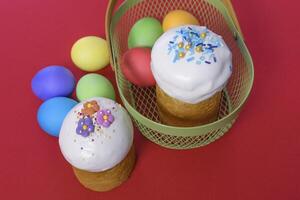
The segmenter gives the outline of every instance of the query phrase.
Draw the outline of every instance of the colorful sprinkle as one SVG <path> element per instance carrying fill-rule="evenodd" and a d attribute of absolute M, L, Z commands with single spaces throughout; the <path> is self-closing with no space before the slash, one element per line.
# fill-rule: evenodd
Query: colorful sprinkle
<path fill-rule="evenodd" d="M 187 51 L 190 50 L 191 46 L 191 44 L 189 44 L 185 46 L 185 48 Z"/>
<path fill-rule="evenodd" d="M 224 46 L 221 41 L 218 37 L 211 36 L 212 33 L 206 30 L 202 31 L 191 27 L 185 27 L 175 32 L 178 34 L 174 38 L 172 42 L 171 40 L 168 49 L 169 55 L 173 56 L 173 64 L 180 60 L 184 60 L 188 62 L 195 60 L 196 64 L 201 64 L 206 60 L 208 64 L 213 62 L 217 62 L 216 56 L 214 53 L 214 49 Z M 193 59 L 190 57 L 194 57 L 195 52 L 201 53 Z"/>
<path fill-rule="evenodd" d="M 199 53 L 202 52 L 202 47 L 201 46 L 197 46 L 195 50 L 197 50 L 195 51 Z"/>
<path fill-rule="evenodd" d="M 76 131 L 77 134 L 83 136 L 83 137 L 87 137 L 91 134 L 89 133 L 93 133 L 95 128 L 93 124 L 93 122 L 91 118 L 89 117 L 85 117 L 84 119 L 80 119 L 77 126 Z"/>
<path fill-rule="evenodd" d="M 194 60 L 196 58 L 193 57 L 191 57 L 186 60 L 189 62 L 190 62 Z"/>
<path fill-rule="evenodd" d="M 180 58 L 184 58 L 185 57 L 185 53 L 184 52 L 180 52 L 179 55 Z"/>
<path fill-rule="evenodd" d="M 184 44 L 185 43 L 182 42 L 178 43 L 178 47 L 181 48 L 185 47 L 184 46 Z"/>
<path fill-rule="evenodd" d="M 102 110 L 98 111 L 97 116 L 97 122 L 99 125 L 104 127 L 107 128 L 114 122 L 114 117 L 109 109 L 105 109 L 107 110 Z"/>
<path fill-rule="evenodd" d="M 82 109 L 80 114 L 82 113 L 86 116 L 91 116 L 99 110 L 100 108 L 97 102 L 95 101 L 90 101 L 85 103 L 84 102 L 83 108 L 84 109 Z"/>

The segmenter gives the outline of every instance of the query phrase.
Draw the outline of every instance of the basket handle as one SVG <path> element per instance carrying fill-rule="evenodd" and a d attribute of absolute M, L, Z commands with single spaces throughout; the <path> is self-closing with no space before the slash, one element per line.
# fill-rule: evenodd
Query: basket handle
<path fill-rule="evenodd" d="M 108 45 L 108 47 L 110 55 L 110 62 L 112 70 L 114 71 L 114 66 L 115 66 L 113 61 L 113 57 L 111 40 L 110 29 L 110 25 L 114 8 L 117 2 L 117 0 L 109 0 L 108 5 L 106 12 L 105 21 L 105 28 L 106 38 Z"/>
<path fill-rule="evenodd" d="M 108 5 L 106 12 L 105 26 L 106 34 L 106 39 L 108 43 L 108 47 L 109 49 L 110 55 L 112 55 L 111 43 L 110 26 L 113 11 L 118 0 L 109 0 Z M 233 6 L 231 2 L 231 0 L 221 0 L 227 9 L 227 10 L 231 17 L 237 29 L 242 36 L 242 32 L 235 12 Z M 113 71 L 114 69 L 114 65 L 113 61 L 112 56 L 110 56 L 110 61 Z"/>
<path fill-rule="evenodd" d="M 243 39 L 243 34 L 238 20 L 233 6 L 231 0 L 221 0 L 226 8 L 227 8 L 227 10 L 233 21 L 235 26 L 236 26 L 237 31 L 239 32 Z"/>

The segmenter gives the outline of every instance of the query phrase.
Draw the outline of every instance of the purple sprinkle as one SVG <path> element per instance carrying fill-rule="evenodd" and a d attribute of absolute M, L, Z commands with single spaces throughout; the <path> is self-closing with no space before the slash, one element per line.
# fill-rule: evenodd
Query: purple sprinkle
<path fill-rule="evenodd" d="M 217 63 L 217 58 L 215 57 L 213 57 L 215 63 L 216 61 Z"/>
<path fill-rule="evenodd" d="M 204 62 L 207 64 L 211 64 L 211 62 L 207 61 Z"/>
<path fill-rule="evenodd" d="M 175 42 L 171 41 L 168 43 L 175 44 L 173 43 Z"/>
<path fill-rule="evenodd" d="M 84 137 L 89 137 L 87 136 L 91 135 L 89 134 L 94 132 L 94 127 L 92 119 L 89 117 L 85 117 L 87 118 L 81 119 L 79 121 L 76 129 L 76 133 Z M 86 126 L 86 128 L 83 127 Z"/>
<path fill-rule="evenodd" d="M 100 113 L 98 110 L 97 117 L 97 122 L 99 125 L 107 128 L 108 127 L 114 122 L 114 117 L 109 109 L 105 110 L 101 110 Z M 104 119 L 105 116 L 108 119 Z"/>
<path fill-rule="evenodd" d="M 188 29 L 192 30 L 191 26 L 190 28 L 189 26 Z"/>

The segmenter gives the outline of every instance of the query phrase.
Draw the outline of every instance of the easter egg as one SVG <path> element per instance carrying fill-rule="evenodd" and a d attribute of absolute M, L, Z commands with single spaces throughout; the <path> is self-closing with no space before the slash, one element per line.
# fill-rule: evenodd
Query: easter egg
<path fill-rule="evenodd" d="M 69 98 L 63 97 L 56 97 L 48 100 L 43 103 L 39 108 L 37 114 L 37 118 L 39 126 L 47 133 L 52 136 L 54 136 L 58 137 L 62 125 L 65 117 L 68 113 L 77 103 L 75 100 Z"/>
<path fill-rule="evenodd" d="M 131 30 L 129 34 L 128 41 L 128 46 L 129 48 L 140 47 L 149 47 L 151 48 L 159 37 L 163 34 L 163 30 L 161 24 L 157 19 L 149 17 L 147 17 L 139 20 L 135 23 Z"/>
<path fill-rule="evenodd" d="M 163 22 L 163 29 L 165 32 L 173 28 L 185 25 L 199 25 L 199 22 L 195 16 L 188 12 L 183 10 L 175 10 L 170 12 L 164 17 Z"/>
<path fill-rule="evenodd" d="M 62 66 L 49 66 L 39 71 L 33 78 L 31 82 L 31 84 L 32 90 L 35 95 L 42 100 L 46 100 L 55 97 L 65 97 L 71 95 L 75 87 L 75 78 L 71 71 L 66 68 Z"/>
<path fill-rule="evenodd" d="M 141 87 L 145 87 L 154 86 L 155 84 L 156 83 L 151 70 L 151 49 L 149 48 L 135 48 L 128 50 L 123 56 L 121 62 L 121 69 L 126 78 L 131 82 Z"/>
<path fill-rule="evenodd" d="M 99 37 L 93 36 L 88 36 L 80 39 L 74 44 L 71 50 L 71 56 L 72 60 L 76 66 L 80 68 L 81 70 L 89 72 L 93 72 L 101 69 L 105 67 L 109 64 L 110 60 L 110 58 L 108 46 L 107 41 Z"/>
<path fill-rule="evenodd" d="M 105 97 L 110 99 L 115 100 L 115 92 L 113 86 L 109 80 L 103 76 L 98 74 L 91 73 L 84 76 L 80 79 L 77 85 L 76 89 L 76 93 L 78 100 L 82 101 L 93 97 Z"/>

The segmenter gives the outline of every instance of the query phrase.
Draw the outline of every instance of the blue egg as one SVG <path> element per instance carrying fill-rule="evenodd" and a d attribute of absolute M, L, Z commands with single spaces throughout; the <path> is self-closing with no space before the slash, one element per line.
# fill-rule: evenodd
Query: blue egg
<path fill-rule="evenodd" d="M 71 71 L 66 68 L 62 66 L 49 66 L 39 71 L 33 78 L 31 84 L 32 90 L 35 95 L 42 100 L 46 100 L 55 97 L 66 97 L 72 94 L 73 91 L 75 87 L 75 78 Z"/>
<path fill-rule="evenodd" d="M 46 101 L 39 107 L 37 115 L 38 123 L 41 128 L 50 135 L 58 137 L 64 119 L 68 113 L 77 103 L 75 100 L 69 98 L 63 97 L 56 97 L 50 99 Z"/>

